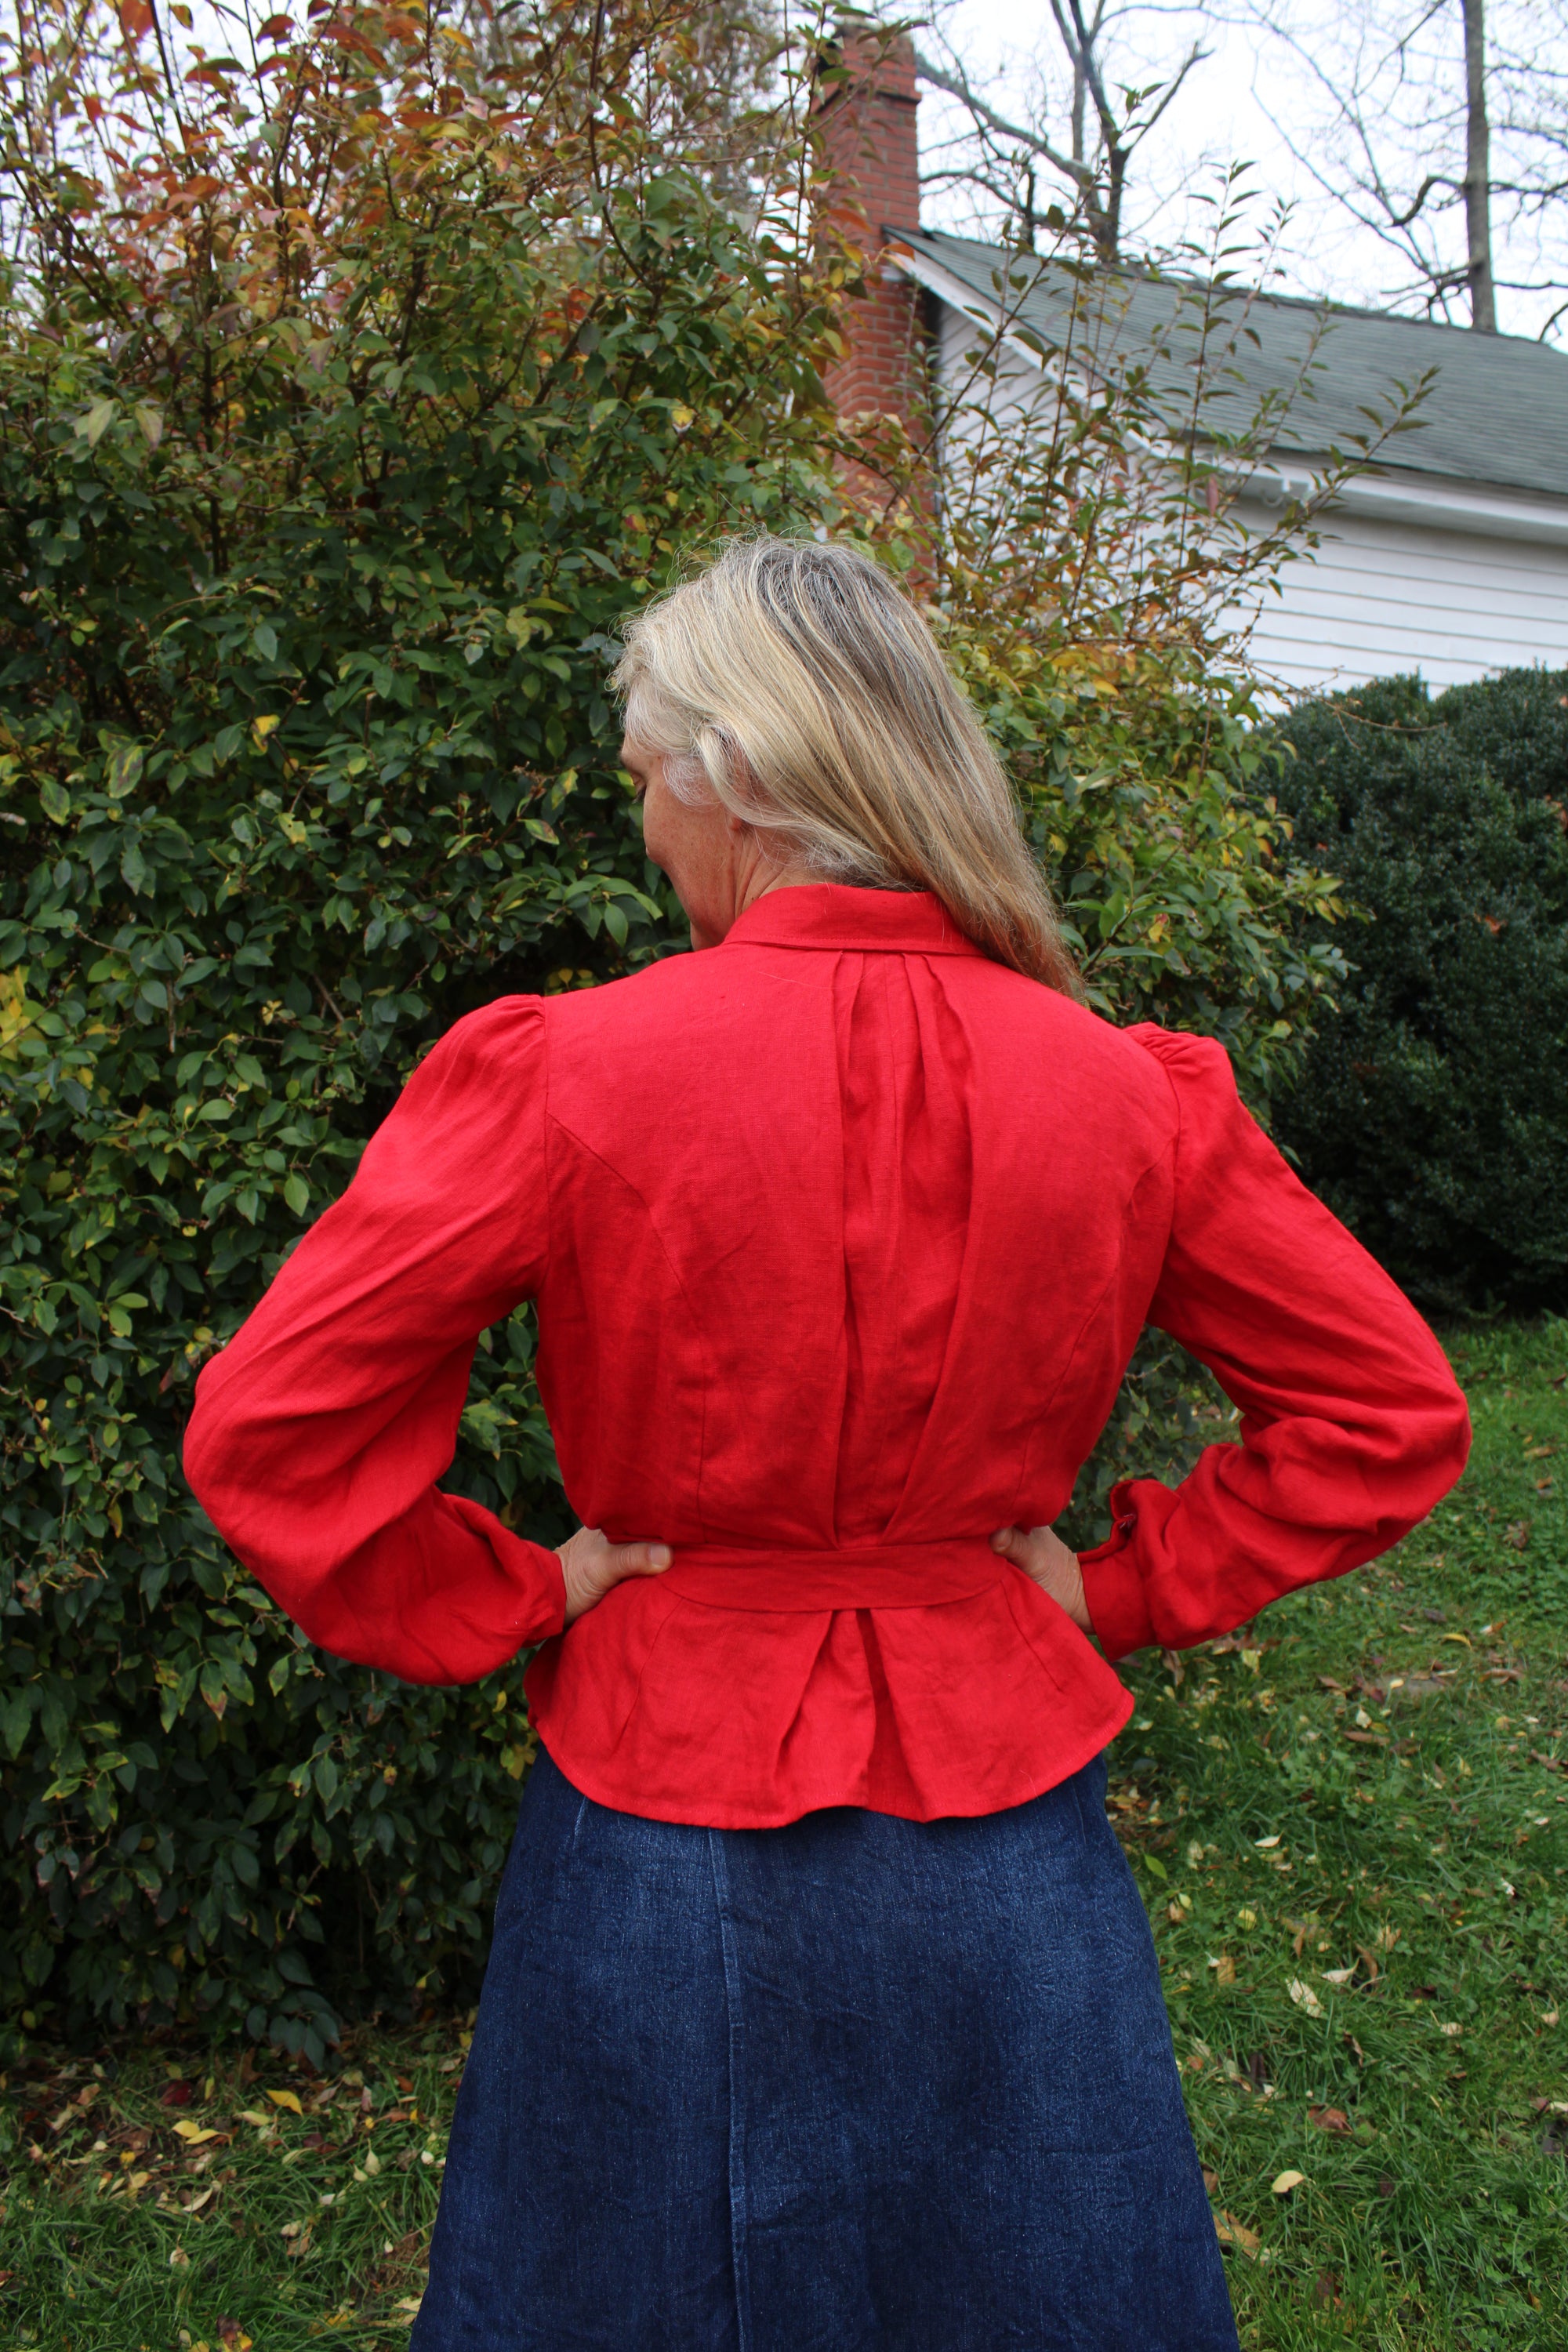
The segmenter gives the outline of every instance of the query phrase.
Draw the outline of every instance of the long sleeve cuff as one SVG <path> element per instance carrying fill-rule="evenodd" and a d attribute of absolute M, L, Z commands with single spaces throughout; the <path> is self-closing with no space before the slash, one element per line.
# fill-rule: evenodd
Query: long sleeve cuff
<path fill-rule="evenodd" d="M 511 1645 L 495 1664 L 504 1663 L 519 1647 L 534 1644 L 562 1633 L 565 1626 L 566 1591 L 563 1564 L 557 1551 L 514 1534 L 489 1512 L 466 1497 L 447 1495 L 445 1498 L 475 1532 L 485 1537 L 502 1569 L 518 1588 L 516 1618 L 496 1630 L 498 1641 L 510 1640 Z"/>
<path fill-rule="evenodd" d="M 1107 1659 L 1112 1662 L 1135 1650 L 1152 1644 L 1157 1639 L 1132 1548 L 1137 1516 L 1130 1507 L 1128 1489 L 1120 1485 L 1110 1497 L 1116 1524 L 1107 1541 L 1078 1556 L 1092 1629 Z"/>

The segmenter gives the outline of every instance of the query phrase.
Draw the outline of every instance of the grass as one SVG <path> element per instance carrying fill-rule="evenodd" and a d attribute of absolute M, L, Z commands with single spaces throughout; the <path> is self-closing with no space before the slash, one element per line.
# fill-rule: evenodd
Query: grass
<path fill-rule="evenodd" d="M 1333 1586 L 1294 1596 L 1241 1636 L 1137 1672 L 1138 1710 L 1112 1760 L 1112 1802 L 1151 1905 L 1192 2119 L 1222 2228 L 1244 2345 L 1272 2352 L 1353 2344 L 1417 2352 L 1532 2352 L 1568 2343 L 1568 2026 L 1563 2025 L 1568 1901 L 1568 1324 L 1460 1338 L 1450 1344 L 1477 1428 L 1473 1465 L 1457 1493 L 1395 1554 Z"/>
<path fill-rule="evenodd" d="M 1568 1324 L 1458 1337 L 1451 1351 L 1472 1402 L 1478 1447 L 1463 1486 L 1396 1554 L 1332 1587 L 1294 1597 L 1240 1636 L 1133 1671 L 1138 1709 L 1112 1759 L 1111 1806 L 1154 1916 L 1176 2042 L 1247 2352 L 1303 2352 L 1348 2343 L 1404 2352 L 1538 2352 L 1568 2342 L 1568 2028 L 1562 2021 L 1568 1973 Z M 154 2040 L 74 2056 L 41 2048 L 0 2085 L 0 2344 L 43 2352 L 288 2352 L 327 2341 L 365 2352 L 401 2345 L 416 2306 L 466 2032 L 458 2021 L 416 2035 L 360 2037 L 329 2082 L 260 2060 Z"/>
<path fill-rule="evenodd" d="M 419 2299 L 450 2111 L 468 2032 L 455 2025 L 420 2035 L 350 2042 L 341 2073 L 323 2082 L 265 2059 L 258 2065 L 166 2042 L 11 2070 L 11 2128 L 0 2207 L 0 2346 L 57 2352 L 287 2352 L 325 2340 L 360 2352 L 404 2345 Z"/>

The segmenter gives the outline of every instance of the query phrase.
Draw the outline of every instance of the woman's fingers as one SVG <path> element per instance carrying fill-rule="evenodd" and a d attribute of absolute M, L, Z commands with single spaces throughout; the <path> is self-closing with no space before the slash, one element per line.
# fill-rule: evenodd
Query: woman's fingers
<path fill-rule="evenodd" d="M 1082 1632 L 1092 1632 L 1077 1555 L 1047 1526 L 1026 1530 L 1012 1526 L 998 1530 L 992 1538 L 992 1548 L 1032 1578 L 1070 1616 Z"/>
<path fill-rule="evenodd" d="M 673 1555 L 668 1546 L 661 1543 L 637 1542 L 611 1548 L 619 1563 L 623 1573 L 658 1573 L 671 1565 Z"/>
<path fill-rule="evenodd" d="M 659 1574 L 671 1564 L 673 1554 L 668 1545 L 657 1541 L 640 1540 L 617 1545 L 610 1543 L 600 1529 L 583 1528 L 556 1549 L 562 1561 L 566 1589 L 565 1623 L 569 1624 L 602 1599 L 616 1583 L 630 1576 Z"/>

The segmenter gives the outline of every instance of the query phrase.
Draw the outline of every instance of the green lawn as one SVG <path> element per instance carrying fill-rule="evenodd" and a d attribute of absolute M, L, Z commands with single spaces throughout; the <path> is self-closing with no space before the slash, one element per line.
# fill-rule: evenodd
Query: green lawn
<path fill-rule="evenodd" d="M 1274 1610 L 1248 1636 L 1135 1671 L 1139 1709 L 1113 1759 L 1112 1804 L 1155 1918 L 1177 2044 L 1248 2352 L 1353 2344 L 1420 2352 L 1542 2352 L 1568 2344 L 1568 2027 L 1562 2022 L 1568 1894 L 1568 1324 L 1455 1339 L 1477 1426 L 1476 1465 L 1451 1502 L 1386 1562 Z M 359 2039 L 332 2082 L 177 2042 L 123 2044 L 68 2063 L 48 2050 L 0 2083 L 0 2344 L 58 2352 L 283 2352 L 324 2339 L 357 2348 L 397 2346 L 416 2307 L 464 2029 L 459 2021 L 413 2037 Z"/>

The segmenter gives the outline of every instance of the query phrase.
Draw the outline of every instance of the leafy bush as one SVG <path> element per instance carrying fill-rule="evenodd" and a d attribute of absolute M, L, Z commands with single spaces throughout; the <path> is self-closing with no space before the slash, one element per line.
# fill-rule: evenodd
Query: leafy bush
<path fill-rule="evenodd" d="M 102 16 L 47 0 L 1 61 L 12 103 L 0 171 L 10 215 L 0 366 L 0 1181 L 5 1199 L 0 1874 L 17 1924 L 0 1949 L 0 2003 L 23 2022 L 180 2012 L 321 2056 L 337 2012 L 466 1991 L 531 1738 L 515 1668 L 464 1692 L 413 1690 L 314 1652 L 228 1557 L 182 1486 L 178 1445 L 194 1370 L 235 1328 L 300 1229 L 338 1192 L 413 1060 L 458 1014 L 509 991 L 590 985 L 685 942 L 617 771 L 604 662 L 619 617 L 692 543 L 755 520 L 849 528 L 824 478 L 818 365 L 854 257 L 804 280 L 766 204 L 748 231 L 707 192 L 703 155 L 661 93 L 691 100 L 704 12 L 626 7 L 595 47 L 569 0 L 539 7 L 483 70 L 441 22 L 371 6 L 280 38 L 249 68 L 163 53 L 143 0 Z M 1107 638 L 1091 602 L 1077 635 L 1033 625 L 1001 559 L 943 583 L 938 622 L 1015 768 L 1105 1010 L 1216 1031 L 1258 1099 L 1291 1057 L 1334 956 L 1301 928 L 1333 905 L 1262 799 L 1245 675 L 1212 676 L 1190 634 Z M 482 1343 L 452 1483 L 548 1541 L 566 1524 L 522 1313 Z M 1086 1520 L 1128 1462 L 1180 1467 L 1198 1409 L 1189 1374 L 1159 1345 L 1142 1358 L 1079 1497 Z"/>
<path fill-rule="evenodd" d="M 1568 1303 L 1568 674 L 1529 669 L 1429 698 L 1418 679 L 1398 678 L 1313 703 L 1293 716 L 1287 730 L 1297 755 L 1279 791 L 1306 849 L 1342 877 L 1347 895 L 1372 919 L 1345 941 L 1354 970 L 1335 1013 L 1322 1021 L 1279 1124 L 1312 1184 L 1405 1285 L 1435 1309 Z"/>
<path fill-rule="evenodd" d="M 516 1672 L 462 1693 L 411 1692 L 314 1653 L 224 1551 L 182 1485 L 178 1443 L 194 1370 L 245 1314 L 293 1238 L 338 1190 L 416 1055 L 465 1010 L 507 991 L 581 985 L 679 944 L 672 899 L 643 858 L 605 694 L 606 633 L 679 540 L 798 511 L 810 497 L 816 312 L 692 176 L 647 168 L 657 124 L 634 118 L 625 89 L 659 29 L 626 11 L 586 89 L 560 83 L 558 53 L 514 49 L 514 113 L 469 110 L 410 18 L 367 11 L 285 47 L 247 83 L 216 72 L 206 114 L 179 124 L 140 43 L 100 61 L 145 145 L 87 177 L 12 146 L 6 161 L 38 268 L 12 279 L 0 369 L 0 481 L 5 579 L 0 647 L 6 1238 L 0 1291 L 14 1342 L 6 1387 L 4 1873 L 20 1927 L 0 1948 L 0 1986 L 14 2010 L 39 1988 L 117 2019 L 147 2004 L 240 2016 L 319 2057 L 331 1999 L 395 1998 L 469 1969 L 530 1741 Z M 481 1353 L 455 1482 L 552 1540 L 565 1525 L 521 1318 Z M 55 69 L 12 53 L 13 92 Z"/>

